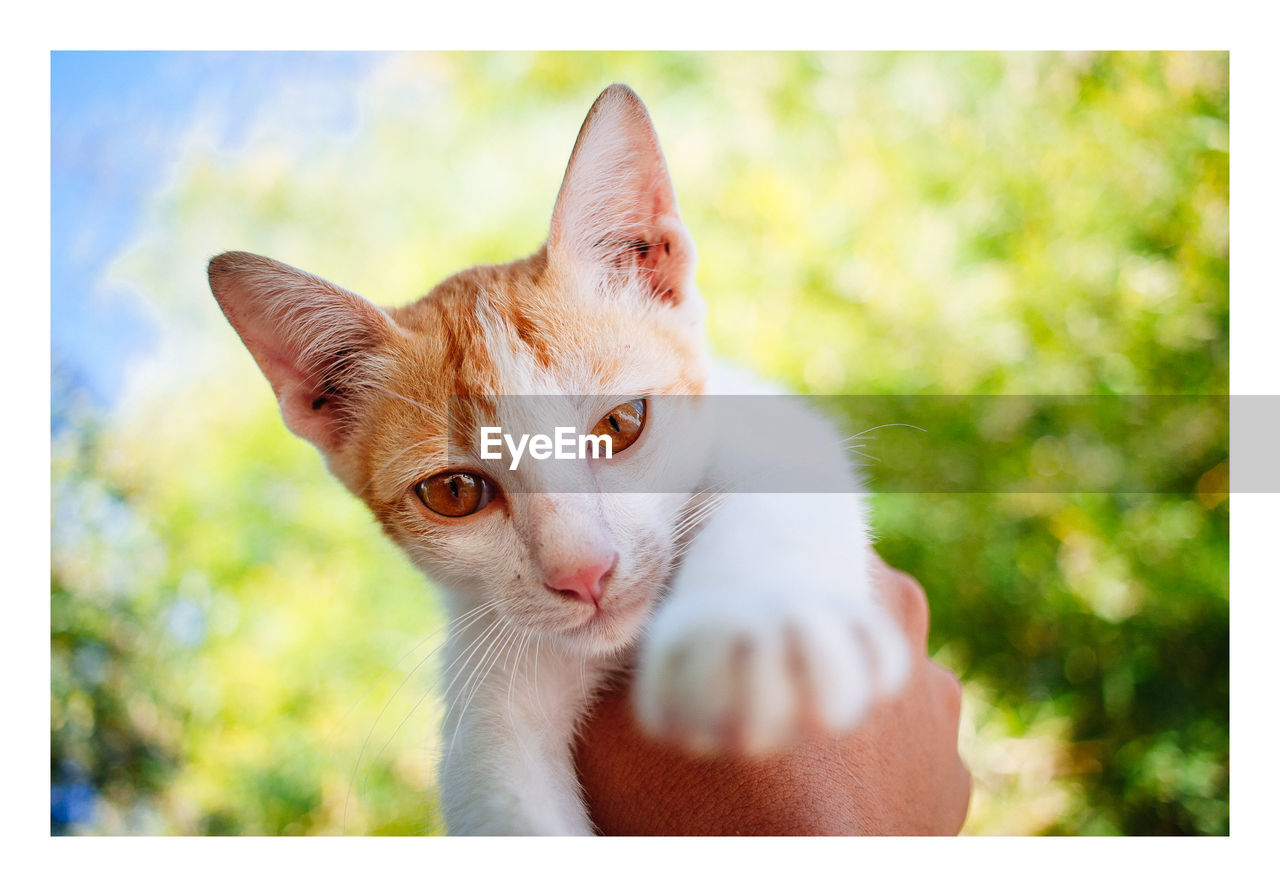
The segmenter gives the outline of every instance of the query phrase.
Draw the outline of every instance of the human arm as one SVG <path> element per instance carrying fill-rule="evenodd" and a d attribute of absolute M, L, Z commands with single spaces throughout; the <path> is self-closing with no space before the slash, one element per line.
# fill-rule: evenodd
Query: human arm
<path fill-rule="evenodd" d="M 927 658 L 928 606 L 923 590 L 913 578 L 872 558 L 872 578 L 880 599 L 903 628 L 911 648 L 912 668 L 908 682 L 896 696 L 876 702 L 861 725 L 845 736 L 814 736 L 769 757 L 692 756 L 643 734 L 636 722 L 626 685 L 602 698 L 583 729 L 576 750 L 577 766 L 594 823 L 604 834 L 655 834 L 682 835 L 955 834 L 964 822 L 970 791 L 970 777 L 956 749 L 961 687 L 953 674 Z"/>

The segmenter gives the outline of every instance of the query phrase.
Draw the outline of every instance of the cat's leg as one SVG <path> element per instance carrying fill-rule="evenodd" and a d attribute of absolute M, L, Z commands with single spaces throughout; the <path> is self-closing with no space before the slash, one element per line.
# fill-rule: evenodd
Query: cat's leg
<path fill-rule="evenodd" d="M 450 835 L 593 835 L 593 829 L 581 795 L 572 756 L 575 726 L 602 675 L 600 670 L 555 651 L 540 650 L 535 671 L 528 655 L 531 644 L 512 641 L 512 651 L 492 650 L 493 665 L 480 665 L 472 682 L 464 680 L 471 666 L 463 665 L 449 678 L 455 688 L 448 694 L 440 777 L 442 807 Z M 516 661 L 502 663 L 503 654 Z"/>
<path fill-rule="evenodd" d="M 856 725 L 875 696 L 895 691 L 905 679 L 910 660 L 900 631 L 873 598 L 869 578 L 869 543 L 860 496 L 848 493 L 802 495 L 742 493 L 729 496 L 692 542 L 668 598 L 653 620 L 640 652 L 636 694 L 639 719 L 650 730 L 704 750 L 728 747 L 760 752 L 794 740 L 813 727 L 839 732 Z"/>

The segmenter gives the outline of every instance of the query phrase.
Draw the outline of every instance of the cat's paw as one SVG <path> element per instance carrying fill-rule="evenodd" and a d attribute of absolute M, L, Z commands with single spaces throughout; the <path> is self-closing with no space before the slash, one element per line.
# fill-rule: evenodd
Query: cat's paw
<path fill-rule="evenodd" d="M 712 594 L 688 595 L 658 612 L 641 652 L 635 692 L 638 718 L 646 730 L 697 751 L 731 750 L 757 754 L 777 749 L 816 732 L 842 733 L 858 725 L 874 698 L 896 692 L 907 678 L 912 661 L 901 629 L 866 595 L 811 594 Z"/>

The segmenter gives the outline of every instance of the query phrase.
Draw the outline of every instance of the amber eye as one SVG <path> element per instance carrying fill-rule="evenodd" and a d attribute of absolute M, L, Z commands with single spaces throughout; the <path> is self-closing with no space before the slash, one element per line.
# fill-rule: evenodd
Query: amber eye
<path fill-rule="evenodd" d="M 612 439 L 612 453 L 615 455 L 633 444 L 644 427 L 647 410 L 647 399 L 638 398 L 616 406 L 598 422 L 592 431 L 592 435 L 607 436 Z"/>
<path fill-rule="evenodd" d="M 481 510 L 492 500 L 495 489 L 493 484 L 485 477 L 467 472 L 453 471 L 440 473 L 418 483 L 415 487 L 416 494 L 426 507 L 437 514 L 447 517 L 461 517 L 473 514 Z"/>

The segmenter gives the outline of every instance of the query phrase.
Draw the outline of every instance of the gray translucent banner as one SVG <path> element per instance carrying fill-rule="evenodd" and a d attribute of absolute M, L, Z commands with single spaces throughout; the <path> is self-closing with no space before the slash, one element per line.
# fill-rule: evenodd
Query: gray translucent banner
<path fill-rule="evenodd" d="M 756 493 L 816 493 L 849 491 L 848 465 L 854 465 L 866 491 L 884 493 L 1164 493 L 1218 496 L 1233 492 L 1280 492 L 1280 472 L 1273 454 L 1280 427 L 1280 397 L 1208 395 L 993 395 L 689 396 L 624 394 L 613 396 L 512 396 L 457 398 L 451 406 L 449 465 L 483 473 L 509 493 L 536 492 L 684 493 L 708 489 Z M 599 439 L 584 441 L 618 406 L 643 399 L 644 425 L 636 439 L 608 458 L 595 452 Z M 1236 466 L 1231 473 L 1228 446 L 1235 428 Z"/>

